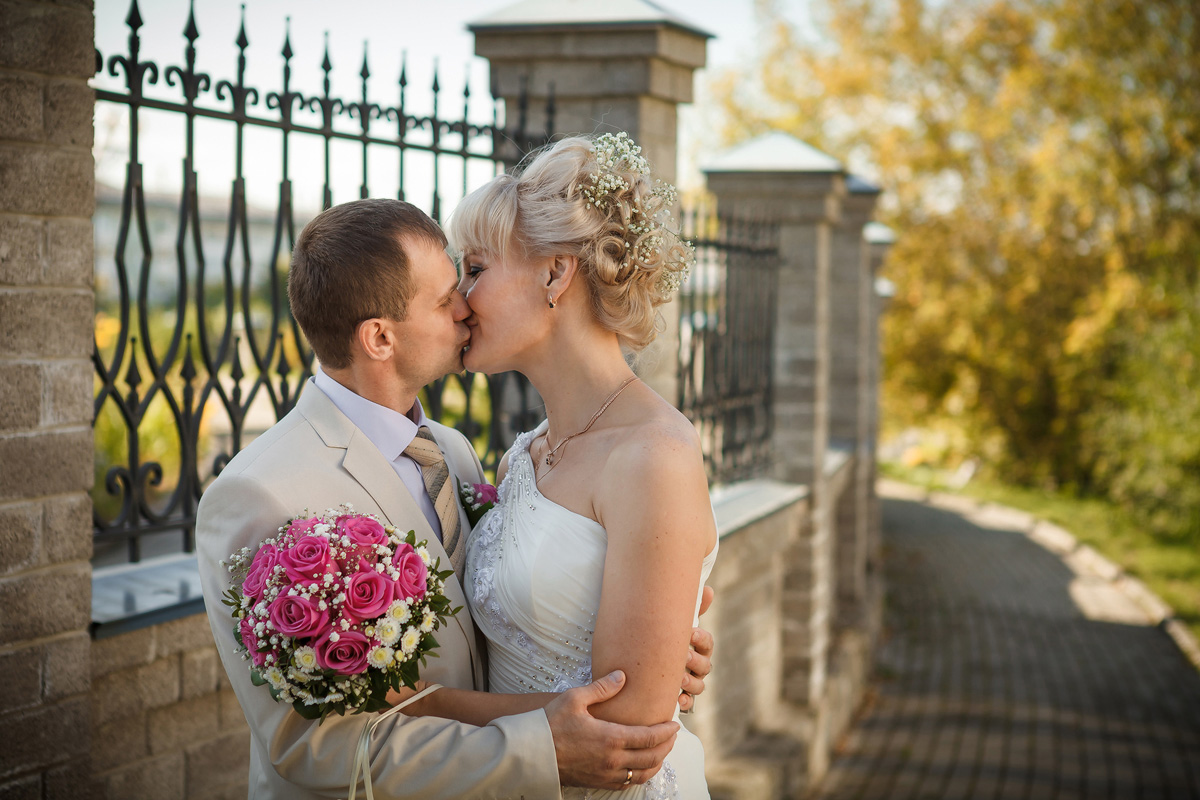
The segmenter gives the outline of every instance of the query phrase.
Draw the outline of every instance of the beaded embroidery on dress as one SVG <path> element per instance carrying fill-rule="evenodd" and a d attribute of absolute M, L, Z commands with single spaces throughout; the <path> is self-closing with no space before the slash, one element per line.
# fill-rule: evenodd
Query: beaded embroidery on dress
<path fill-rule="evenodd" d="M 538 492 L 528 448 L 545 424 L 518 437 L 508 454 L 508 471 L 498 490 L 499 500 L 475 528 L 468 540 L 464 581 L 472 618 L 488 641 L 489 685 L 493 692 L 561 691 L 591 682 L 591 641 L 602 583 L 607 534 L 600 524 L 552 502 Z M 683 727 L 661 771 L 647 783 L 618 792 L 564 788 L 563 800 L 703 800 L 709 796 L 704 779 L 703 751 L 698 739 Z M 709 577 L 716 555 L 716 547 L 704 560 L 701 583 Z"/>

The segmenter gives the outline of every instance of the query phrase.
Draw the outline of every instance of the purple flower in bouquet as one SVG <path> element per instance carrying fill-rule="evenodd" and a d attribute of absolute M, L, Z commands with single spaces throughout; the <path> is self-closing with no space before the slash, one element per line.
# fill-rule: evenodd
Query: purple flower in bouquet
<path fill-rule="evenodd" d="M 460 485 L 459 494 L 471 525 L 475 526 L 479 521 L 499 500 L 498 490 L 494 485 L 487 483 L 465 483 Z"/>

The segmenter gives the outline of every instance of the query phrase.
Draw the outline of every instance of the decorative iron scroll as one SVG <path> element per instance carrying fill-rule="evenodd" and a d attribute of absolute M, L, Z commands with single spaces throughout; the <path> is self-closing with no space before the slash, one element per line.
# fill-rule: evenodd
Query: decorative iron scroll
<path fill-rule="evenodd" d="M 691 419 L 699 431 L 710 483 L 724 483 L 765 474 L 771 459 L 773 363 L 776 297 L 779 265 L 778 226 L 767 222 L 715 216 L 700 209 L 683 213 L 684 233 L 696 247 L 697 262 L 680 291 L 679 395 L 676 406 Z"/>
<path fill-rule="evenodd" d="M 322 62 L 323 93 L 310 96 L 293 88 L 290 34 L 284 36 L 280 89 L 263 94 L 245 83 L 248 40 L 243 19 L 236 41 L 238 52 L 235 79 L 216 80 L 196 70 L 197 29 L 193 6 L 184 29 L 184 65 L 163 68 L 140 57 L 142 17 L 136 0 L 127 15 L 128 52 L 105 59 L 97 50 L 97 71 L 124 78 L 125 91 L 96 90 L 96 100 L 128 108 L 128 154 L 110 267 L 98 271 L 94 419 L 97 435 L 94 525 L 97 564 L 137 560 L 154 553 L 192 551 L 196 506 L 205 485 L 253 435 L 289 411 L 313 369 L 313 357 L 286 305 L 286 261 L 296 237 L 291 144 L 294 136 L 317 137 L 323 144 L 323 207 L 333 205 L 331 143 L 345 140 L 361 145 L 362 197 L 370 196 L 368 157 L 375 147 L 398 151 L 399 197 L 404 200 L 408 159 L 416 153 L 432 159 L 433 191 L 427 208 L 435 219 L 441 218 L 440 170 L 446 159 L 462 161 L 463 193 L 468 192 L 467 162 L 491 164 L 490 175 L 510 167 L 525 153 L 546 141 L 554 127 L 553 86 L 544 131 L 527 131 L 528 97 L 522 90 L 515 127 L 505 126 L 493 86 L 491 122 L 469 121 L 470 86 L 462 90 L 462 116 L 456 120 L 439 116 L 440 83 L 434 68 L 432 115 L 415 115 L 406 110 L 407 66 L 402 64 L 393 106 L 371 101 L 368 60 L 364 47 L 358 99 L 332 97 L 328 41 Z M 427 414 L 455 426 L 476 442 L 485 467 L 493 468 L 515 433 L 540 420 L 537 399 L 523 378 L 512 373 L 493 377 L 468 374 L 440 380 L 423 390 Z M 180 196 L 170 209 L 146 194 L 138 126 L 145 111 L 165 112 L 183 120 L 185 141 Z M 224 223 L 201 212 L 196 122 L 202 119 L 228 122 L 236 138 L 234 171 Z M 245 176 L 247 128 L 279 131 L 282 167 L 276 203 L 269 222 L 250 212 Z M 154 246 L 148 210 L 173 217 L 174 251 Z M 160 76 L 182 99 L 147 97 L 146 88 L 158 84 Z M 204 240 L 224 234 L 221 259 L 206 258 Z M 253 243 L 272 240 L 268 259 L 252 258 Z"/>

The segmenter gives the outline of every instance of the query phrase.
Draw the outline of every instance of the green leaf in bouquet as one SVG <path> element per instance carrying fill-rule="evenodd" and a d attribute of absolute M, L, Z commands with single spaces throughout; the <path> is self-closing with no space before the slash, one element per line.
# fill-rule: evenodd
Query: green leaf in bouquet
<path fill-rule="evenodd" d="M 240 610 L 241 604 L 241 594 L 232 588 L 225 591 L 223 595 L 222 603 L 232 608 L 235 612 L 234 616 L 237 616 L 236 612 Z"/>
<path fill-rule="evenodd" d="M 260 672 L 256 669 L 250 669 L 250 676 L 252 684 L 256 686 L 261 686 L 267 684 L 267 682 Z"/>
<path fill-rule="evenodd" d="M 410 688 L 415 688 L 416 682 L 419 678 L 419 671 L 417 665 L 412 659 L 403 663 L 399 669 L 399 676 L 403 684 Z"/>
<path fill-rule="evenodd" d="M 295 700 L 292 704 L 295 711 L 302 717 L 307 720 L 315 720 L 319 719 L 323 721 L 324 717 L 328 715 L 328 712 L 323 713 L 320 705 L 308 705 L 302 700 Z"/>
<path fill-rule="evenodd" d="M 361 708 L 361 711 L 367 713 L 374 713 L 386 710 L 391 707 L 384 698 L 376 696 L 371 696 Z"/>

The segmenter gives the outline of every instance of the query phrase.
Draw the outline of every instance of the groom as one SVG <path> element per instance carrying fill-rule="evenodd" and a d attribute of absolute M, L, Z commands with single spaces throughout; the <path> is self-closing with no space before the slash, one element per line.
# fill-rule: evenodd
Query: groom
<path fill-rule="evenodd" d="M 348 503 L 428 542 L 431 555 L 461 572 L 469 523 L 455 496 L 453 475 L 467 482 L 484 482 L 481 466 L 470 443 L 460 433 L 425 418 L 416 393 L 425 384 L 462 368 L 462 352 L 470 337 L 463 321 L 469 314 L 442 232 L 426 214 L 402 201 L 377 199 L 349 202 L 322 212 L 303 229 L 294 249 L 288 286 L 292 310 L 322 366 L 290 413 L 234 457 L 203 495 L 198 511 L 196 540 L 206 608 L 222 661 L 251 729 L 250 797 L 307 800 L 345 795 L 358 736 L 373 715 L 332 716 L 319 726 L 251 684 L 248 667 L 237 654 L 232 620 L 220 599 L 230 578 L 219 562 L 244 546 L 252 548 L 305 508 L 318 509 Z M 650 727 L 627 727 L 594 719 L 586 708 L 619 692 L 624 678 L 618 673 L 564 693 L 542 710 L 501 718 L 481 728 L 438 718 L 392 715 L 381 723 L 372 742 L 371 768 L 376 796 L 415 799 L 498 797 L 558 800 L 560 784 L 612 789 L 651 778 L 669 752 L 678 726 L 673 721 Z M 421 672 L 424 680 L 465 689 L 486 690 L 482 657 L 469 613 L 459 612 L 439 635 L 440 647 Z M 712 639 L 700 633 L 695 672 L 706 675 Z M 466 606 L 460 580 L 450 579 L 444 588 L 452 606 Z M 695 694 L 703 683 L 688 675 L 684 682 Z"/>

